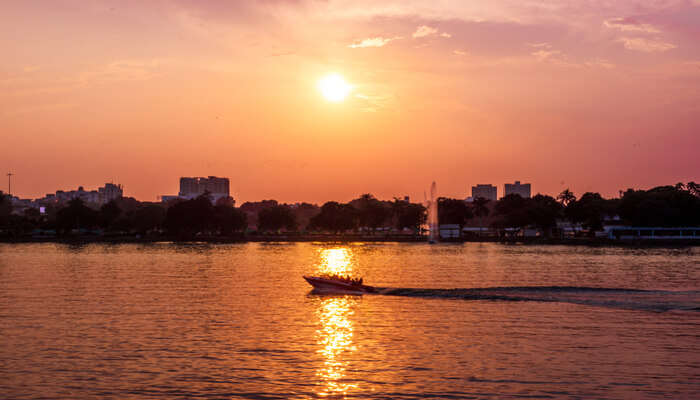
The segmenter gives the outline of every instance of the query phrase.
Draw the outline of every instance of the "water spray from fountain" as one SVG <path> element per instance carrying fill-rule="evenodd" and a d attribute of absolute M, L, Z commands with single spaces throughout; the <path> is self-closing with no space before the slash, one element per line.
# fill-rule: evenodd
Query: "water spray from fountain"
<path fill-rule="evenodd" d="M 439 238 L 438 210 L 436 182 L 433 181 L 431 185 L 430 192 L 430 198 L 425 200 L 426 204 L 429 234 L 429 243 L 433 244 L 437 242 Z"/>

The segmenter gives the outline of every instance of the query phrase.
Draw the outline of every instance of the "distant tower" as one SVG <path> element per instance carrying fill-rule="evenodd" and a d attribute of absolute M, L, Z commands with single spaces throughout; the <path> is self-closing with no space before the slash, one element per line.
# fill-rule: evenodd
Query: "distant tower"
<path fill-rule="evenodd" d="M 7 173 L 8 179 L 8 195 L 11 195 L 11 176 L 15 175 L 14 174 L 10 172 Z"/>

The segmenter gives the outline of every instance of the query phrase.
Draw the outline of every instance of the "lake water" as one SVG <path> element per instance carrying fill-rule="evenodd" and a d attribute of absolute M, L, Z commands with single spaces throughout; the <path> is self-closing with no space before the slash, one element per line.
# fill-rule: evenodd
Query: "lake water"
<path fill-rule="evenodd" d="M 461 399 L 484 398 L 700 398 L 700 248 L 646 249 L 484 244 L 373 244 L 257 243 L 224 245 L 163 243 L 143 245 L 2 244 L 0 250 L 0 399 L 174 398 L 247 398 L 270 399 L 303 398 L 442 398 Z M 382 294 L 358 296 L 313 294 L 301 275 L 323 272 L 340 272 L 363 276 L 366 284 L 382 287 Z"/>

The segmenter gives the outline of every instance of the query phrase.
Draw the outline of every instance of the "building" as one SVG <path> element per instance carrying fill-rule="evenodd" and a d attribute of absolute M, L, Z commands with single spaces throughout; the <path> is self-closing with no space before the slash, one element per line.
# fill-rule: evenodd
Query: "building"
<path fill-rule="evenodd" d="M 472 186 L 472 194 L 471 198 L 474 199 L 480 198 L 484 198 L 488 200 L 495 201 L 497 200 L 497 187 L 490 184 L 477 184 L 476 186 Z"/>
<path fill-rule="evenodd" d="M 116 185 L 112 183 L 106 183 L 104 187 L 101 187 L 95 190 L 86 191 L 83 186 L 79 186 L 77 190 L 66 191 L 60 190 L 57 191 L 53 194 L 48 194 L 43 198 L 37 200 L 37 202 L 43 204 L 48 203 L 63 204 L 75 199 L 80 199 L 85 203 L 97 205 L 102 205 L 119 198 L 123 197 L 123 189 L 122 185 Z"/>
<path fill-rule="evenodd" d="M 514 184 L 505 184 L 504 196 L 508 196 L 510 194 L 517 194 L 524 198 L 531 198 L 531 184 L 527 183 L 521 185 L 520 181 L 515 181 Z"/>
<path fill-rule="evenodd" d="M 105 204 L 113 200 L 119 199 L 119 198 L 123 197 L 123 189 L 122 185 L 116 185 L 112 183 L 106 183 L 104 187 L 98 188 L 99 200 L 100 203 Z"/>
<path fill-rule="evenodd" d="M 221 198 L 225 198 L 230 197 L 229 184 L 229 178 L 221 178 L 213 176 L 207 177 L 180 177 L 180 190 L 178 196 L 185 199 L 193 199 L 207 192 L 208 192 L 213 201 L 215 202 Z"/>

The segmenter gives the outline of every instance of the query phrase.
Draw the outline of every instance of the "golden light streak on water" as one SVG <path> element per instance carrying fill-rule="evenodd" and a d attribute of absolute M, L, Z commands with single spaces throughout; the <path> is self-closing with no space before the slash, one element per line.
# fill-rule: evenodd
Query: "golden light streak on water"
<path fill-rule="evenodd" d="M 321 250 L 321 261 L 319 267 L 321 274 L 334 275 L 334 274 L 341 275 L 351 275 L 353 271 L 353 256 L 349 248 L 333 248 Z"/>
<path fill-rule="evenodd" d="M 357 351 L 357 347 L 353 343 L 353 321 L 349 318 L 353 315 L 352 306 L 354 301 L 351 297 L 335 297 L 323 299 L 317 312 L 322 326 L 317 331 L 317 342 L 320 347 L 317 352 L 325 357 L 324 366 L 316 374 L 321 382 L 319 395 L 323 396 L 332 395 L 345 395 L 349 390 L 358 388 L 356 384 L 342 382 L 348 363 L 343 357 L 345 353 Z"/>

